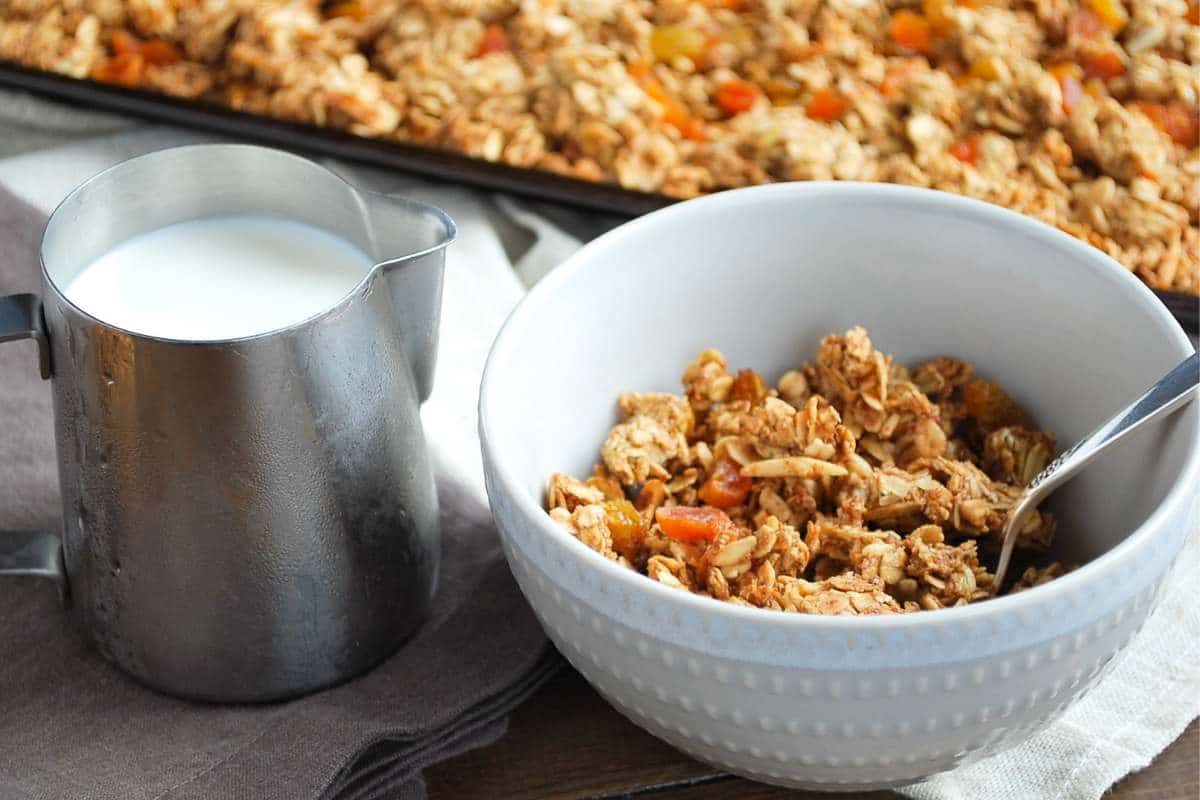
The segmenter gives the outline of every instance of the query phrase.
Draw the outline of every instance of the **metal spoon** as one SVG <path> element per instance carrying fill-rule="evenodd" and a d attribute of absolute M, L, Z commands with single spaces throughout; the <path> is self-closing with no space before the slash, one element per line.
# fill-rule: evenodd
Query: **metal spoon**
<path fill-rule="evenodd" d="M 1200 353 L 1194 353 L 1148 389 L 1138 398 L 1054 460 L 1027 485 L 1010 512 L 1002 530 L 1002 546 L 992 585 L 993 594 L 999 591 L 1009 564 L 1016 538 L 1028 515 L 1053 491 L 1072 477 L 1100 453 L 1128 433 L 1149 421 L 1172 412 L 1194 399 L 1200 379 Z"/>

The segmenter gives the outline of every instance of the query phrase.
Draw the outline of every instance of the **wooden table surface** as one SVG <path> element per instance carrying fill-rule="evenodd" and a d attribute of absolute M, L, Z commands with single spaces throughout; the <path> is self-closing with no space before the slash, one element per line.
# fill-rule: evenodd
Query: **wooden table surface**
<path fill-rule="evenodd" d="M 657 800 L 696 800 L 713 797 L 753 800 L 898 800 L 899 796 L 889 791 L 845 794 L 825 794 L 778 789 L 742 779 L 695 761 L 633 725 L 606 704 L 573 669 L 566 668 L 513 714 L 508 734 L 492 746 L 473 751 L 426 771 L 429 800 L 583 800 L 636 797 Z M 1195 721 L 1149 768 L 1126 777 L 1105 795 L 1104 800 L 1197 800 L 1200 796 L 1200 724 Z"/>

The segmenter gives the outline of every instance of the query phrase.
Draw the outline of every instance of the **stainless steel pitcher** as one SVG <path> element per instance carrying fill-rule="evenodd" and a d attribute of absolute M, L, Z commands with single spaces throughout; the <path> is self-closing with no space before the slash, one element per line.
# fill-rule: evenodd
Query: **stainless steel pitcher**
<path fill-rule="evenodd" d="M 0 342 L 30 337 L 38 342 L 43 377 L 51 379 L 63 510 L 62 534 L 0 532 L 0 573 L 41 574 L 60 580 L 71 615 L 107 658 L 150 687 L 189 698 L 223 702 L 266 701 L 304 693 L 355 676 L 391 654 L 423 621 L 436 581 L 440 550 L 435 489 L 418 412 L 433 378 L 445 248 L 455 237 L 454 223 L 437 208 L 357 190 L 313 162 L 275 150 L 241 145 L 199 145 L 155 152 L 110 168 L 75 190 L 51 216 L 41 244 L 43 294 L 0 297 Z M 378 263 L 353 292 L 320 315 L 281 330 L 230 341 L 186 342 L 135 334 L 91 317 L 64 297 L 63 288 L 97 257 L 132 236 L 179 221 L 229 214 L 266 214 L 315 225 L 356 244 Z"/>

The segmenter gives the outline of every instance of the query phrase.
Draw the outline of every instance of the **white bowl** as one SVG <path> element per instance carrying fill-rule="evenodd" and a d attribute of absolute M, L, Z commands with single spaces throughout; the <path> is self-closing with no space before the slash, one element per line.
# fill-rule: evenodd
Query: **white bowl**
<path fill-rule="evenodd" d="M 1074 442 L 1193 351 L 1186 336 L 1153 294 L 1113 260 L 1061 232 L 995 206 L 933 191 L 884 185 L 804 183 L 732 191 L 675 206 L 629 223 L 589 244 L 535 288 L 513 313 L 493 346 L 481 389 L 480 426 L 489 495 L 511 568 L 551 639 L 587 680 L 632 721 L 695 757 L 759 781 L 819 789 L 873 788 L 907 783 L 1017 744 L 1090 689 L 1141 627 L 1196 516 L 1195 488 L 1200 482 L 1197 405 L 1131 436 L 1057 494 L 1050 504 L 1059 517 L 1059 555 L 1089 564 L 1045 586 L 967 607 L 891 617 L 857 618 L 806 616 L 739 607 L 668 588 L 602 558 L 550 520 L 543 509 L 543 490 L 552 471 L 589 475 L 621 391 L 678 391 L 682 369 L 703 347 L 718 347 L 735 367 L 753 367 L 774 377 L 812 357 L 820 336 L 863 323 L 879 347 L 905 363 L 944 353 L 964 357 L 1005 388 L 1066 446 Z"/>

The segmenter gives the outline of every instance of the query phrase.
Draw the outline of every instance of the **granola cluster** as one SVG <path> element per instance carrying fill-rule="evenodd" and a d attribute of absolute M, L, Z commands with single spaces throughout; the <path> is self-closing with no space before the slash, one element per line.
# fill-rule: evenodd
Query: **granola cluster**
<path fill-rule="evenodd" d="M 971 364 L 943 356 L 906 369 L 876 349 L 859 327 L 823 339 L 813 363 L 782 375 L 772 390 L 754 370 L 731 373 L 721 352 L 706 349 L 683 373 L 684 394 L 624 394 L 618 400 L 623 419 L 609 431 L 593 476 L 583 481 L 558 472 L 550 478 L 546 503 L 552 518 L 595 551 L 668 586 L 743 605 L 812 614 L 888 614 L 961 605 L 993 596 L 993 576 L 980 560 L 979 548 L 996 545 L 1006 516 L 1021 491 L 1054 457 L 1054 442 L 995 383 L 975 377 Z M 1028 559 L 1044 554 L 1054 535 L 1054 518 L 1042 511 L 1030 517 L 1017 541 Z M 1060 563 L 1029 566 L 1008 592 L 1050 581 L 1065 571 Z"/>
<path fill-rule="evenodd" d="M 0 58 L 46 70 L 220 103 L 241 110 L 454 151 L 481 159 L 682 197 L 768 181 L 822 179 L 887 181 L 942 189 L 1000 204 L 1053 224 L 1107 252 L 1156 288 L 1200 294 L 1200 154 L 1196 148 L 1200 14 L 1196 0 L 356 0 L 350 2 L 217 0 L 0 0 Z"/>

